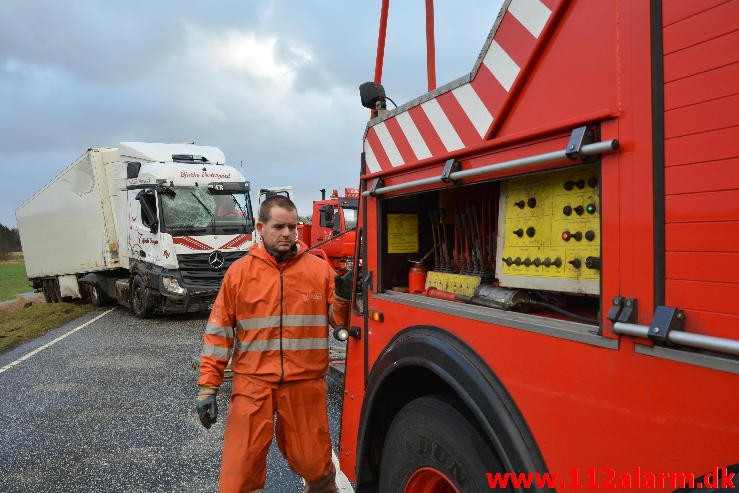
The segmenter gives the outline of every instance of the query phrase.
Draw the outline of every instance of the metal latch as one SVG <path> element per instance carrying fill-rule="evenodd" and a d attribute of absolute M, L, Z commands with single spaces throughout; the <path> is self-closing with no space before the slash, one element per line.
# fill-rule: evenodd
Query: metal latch
<path fill-rule="evenodd" d="M 587 157 L 580 152 L 584 145 L 593 144 L 595 135 L 593 129 L 586 126 L 582 126 L 574 129 L 571 134 L 565 153 L 568 159 L 575 160 L 583 160 Z"/>
<path fill-rule="evenodd" d="M 637 299 L 631 298 L 624 298 L 616 296 L 612 300 L 612 304 L 607 314 L 606 318 L 612 322 L 631 323 L 631 324 L 636 323 L 637 317 Z"/>
<path fill-rule="evenodd" d="M 375 179 L 370 188 L 369 193 L 370 196 L 375 196 L 376 194 L 377 189 L 382 185 L 382 181 L 383 181 L 381 177 L 379 177 Z"/>
<path fill-rule="evenodd" d="M 445 162 L 445 165 L 441 177 L 441 181 L 445 183 L 449 183 L 458 184 L 459 182 L 458 180 L 454 180 L 450 177 L 451 173 L 459 171 L 461 167 L 461 163 L 455 159 L 450 159 Z"/>
<path fill-rule="evenodd" d="M 654 317 L 649 327 L 648 337 L 654 341 L 664 343 L 668 342 L 668 336 L 671 330 L 682 330 L 684 324 L 685 316 L 682 310 L 674 307 L 658 306 L 655 311 Z"/>

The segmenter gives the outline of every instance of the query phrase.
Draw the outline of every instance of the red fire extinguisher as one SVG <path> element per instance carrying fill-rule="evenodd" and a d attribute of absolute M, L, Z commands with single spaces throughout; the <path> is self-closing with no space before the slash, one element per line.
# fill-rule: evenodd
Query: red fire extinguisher
<path fill-rule="evenodd" d="M 427 270 L 420 261 L 414 261 L 409 271 L 408 278 L 409 279 L 408 286 L 408 293 L 420 293 L 425 290 L 426 276 Z"/>

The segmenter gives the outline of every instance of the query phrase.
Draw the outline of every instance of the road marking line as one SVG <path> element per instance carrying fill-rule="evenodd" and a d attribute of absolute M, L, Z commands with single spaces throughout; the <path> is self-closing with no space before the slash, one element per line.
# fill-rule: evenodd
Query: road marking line
<path fill-rule="evenodd" d="M 94 322 L 106 315 L 116 308 L 112 308 L 79 326 L 62 335 L 12 362 L 0 369 L 0 373 L 2 373 L 16 365 L 22 362 L 54 344 Z"/>
<path fill-rule="evenodd" d="M 340 470 L 340 466 L 337 457 L 335 453 L 332 448 L 332 461 L 334 465 L 337 472 L 335 480 L 338 493 L 354 493 L 354 490 L 345 474 Z M 305 486 L 306 482 L 305 478 L 301 478 L 303 486 Z"/>
<path fill-rule="evenodd" d="M 336 454 L 332 449 L 332 461 L 334 465 L 337 472 L 336 479 L 336 485 L 340 493 L 354 493 L 354 490 L 351 485 L 346 475 L 340 470 L 340 466 Z"/>

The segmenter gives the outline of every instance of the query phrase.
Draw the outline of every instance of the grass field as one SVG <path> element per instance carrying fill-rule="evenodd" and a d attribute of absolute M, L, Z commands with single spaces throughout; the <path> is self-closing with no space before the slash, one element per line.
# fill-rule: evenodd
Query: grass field
<path fill-rule="evenodd" d="M 89 304 L 67 303 L 43 303 L 43 295 L 38 295 L 38 302 L 26 300 L 21 300 L 0 306 L 0 353 L 26 341 L 42 335 L 48 331 L 85 314 L 94 308 Z"/>
<path fill-rule="evenodd" d="M 39 336 L 52 329 L 81 316 L 93 309 L 92 305 L 77 303 L 45 303 L 43 294 L 38 294 L 30 299 L 16 297 L 17 294 L 33 291 L 32 284 L 27 280 L 23 257 L 21 252 L 12 252 L 8 259 L 0 262 L 0 302 L 6 301 L 0 304 L 0 353 L 29 340 Z"/>
<path fill-rule="evenodd" d="M 22 262 L 16 263 L 7 262 L 0 264 L 0 301 L 14 299 L 16 294 L 34 291 L 31 284 L 26 277 L 25 265 Z"/>

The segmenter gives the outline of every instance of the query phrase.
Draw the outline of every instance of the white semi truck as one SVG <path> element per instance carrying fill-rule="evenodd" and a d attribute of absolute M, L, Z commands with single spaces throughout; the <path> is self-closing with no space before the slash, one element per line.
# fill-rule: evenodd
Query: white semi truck
<path fill-rule="evenodd" d="M 207 309 L 215 298 L 226 270 L 233 262 L 244 255 L 252 242 L 254 220 L 249 194 L 249 183 L 238 170 L 225 164 L 224 154 L 218 148 L 200 145 L 123 142 L 118 147 L 90 148 L 15 211 L 28 276 L 36 289 L 41 289 L 50 303 L 65 298 L 87 298 L 97 306 L 113 300 L 131 308 L 136 317 L 145 318 L 157 313 L 180 313 Z"/>

